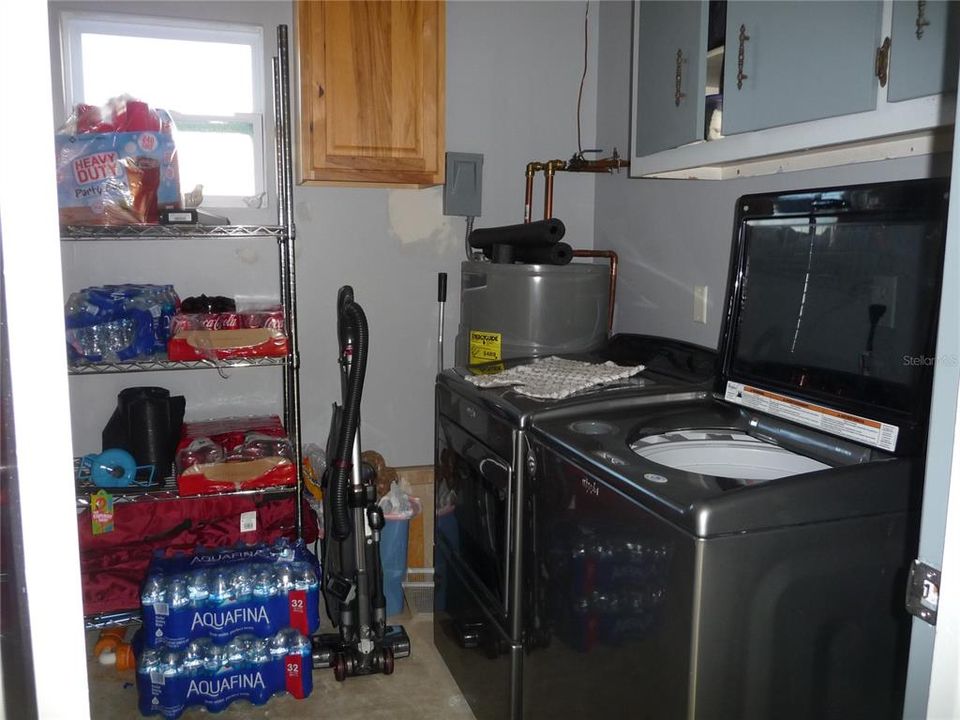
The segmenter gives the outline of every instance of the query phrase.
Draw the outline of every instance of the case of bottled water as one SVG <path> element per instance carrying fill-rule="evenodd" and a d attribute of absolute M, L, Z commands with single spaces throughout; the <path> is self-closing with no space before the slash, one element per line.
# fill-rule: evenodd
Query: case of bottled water
<path fill-rule="evenodd" d="M 134 639 L 137 656 L 137 670 L 136 679 L 139 711 L 144 715 L 158 714 L 169 720 L 177 718 L 190 706 L 201 705 L 211 712 L 219 712 L 236 700 L 243 699 L 260 706 L 276 693 L 287 692 L 299 699 L 309 696 L 312 690 L 311 642 L 309 638 L 292 628 L 288 628 L 264 639 L 248 633 L 239 634 L 225 644 L 218 644 L 206 637 L 192 640 L 180 650 L 145 646 L 146 634 L 141 630 Z"/>
<path fill-rule="evenodd" d="M 222 549 L 199 549 L 193 556 L 157 557 L 152 561 L 141 591 L 141 605 L 145 647 L 182 650 L 193 640 L 208 638 L 216 643 L 225 643 L 241 633 L 250 633 L 260 638 L 274 635 L 283 628 L 292 628 L 305 635 L 315 632 L 319 624 L 319 563 L 302 542 L 292 543 L 282 540 L 272 545 L 263 544 Z"/>

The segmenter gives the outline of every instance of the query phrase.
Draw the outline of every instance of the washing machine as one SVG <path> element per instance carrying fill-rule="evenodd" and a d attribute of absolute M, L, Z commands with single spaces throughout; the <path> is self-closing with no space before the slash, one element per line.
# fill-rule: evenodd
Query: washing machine
<path fill-rule="evenodd" d="M 438 376 L 436 390 L 435 543 L 434 636 L 442 657 L 479 720 L 503 720 L 522 717 L 522 676 L 527 630 L 521 608 L 532 604 L 529 596 L 534 590 L 521 575 L 527 549 L 522 518 L 527 514 L 523 460 L 528 454 L 527 430 L 535 417 L 564 415 L 602 399 L 611 406 L 637 407 L 644 404 L 705 398 L 710 394 L 717 365 L 716 351 L 661 337 L 623 334 L 614 336 L 603 348 L 592 353 L 569 355 L 564 358 L 599 364 L 609 361 L 622 366 L 645 366 L 638 374 L 574 393 L 562 399 L 540 399 L 523 395 L 516 387 L 477 387 L 468 379 L 502 373 L 531 362 L 530 358 L 446 370 Z"/>
<path fill-rule="evenodd" d="M 526 630 L 521 694 L 524 717 L 732 720 L 901 717 L 910 626 L 904 606 L 907 568 L 915 555 L 946 223 L 947 183 L 929 180 L 743 197 L 738 200 L 728 295 L 720 352 L 720 367 L 711 396 L 630 408 L 596 403 L 567 416 L 534 418 L 527 435 L 522 583 L 537 589 L 522 610 Z"/>

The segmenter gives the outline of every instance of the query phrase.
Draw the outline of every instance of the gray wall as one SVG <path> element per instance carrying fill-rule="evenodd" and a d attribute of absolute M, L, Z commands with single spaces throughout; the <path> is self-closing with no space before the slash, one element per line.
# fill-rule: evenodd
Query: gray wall
<path fill-rule="evenodd" d="M 450 279 L 445 333 L 447 363 L 451 363 L 459 313 L 459 263 L 463 256 L 464 219 L 442 217 L 440 188 L 419 190 L 295 187 L 303 440 L 325 444 L 331 404 L 340 398 L 335 321 L 335 296 L 341 284 L 351 284 L 371 323 L 371 349 L 362 411 L 364 447 L 380 451 L 391 465 L 432 464 L 433 404 L 437 328 L 436 273 L 447 272 Z M 576 149 L 576 103 L 583 63 L 583 3 L 537 2 L 451 2 L 447 4 L 446 147 L 451 150 L 485 154 L 483 211 L 476 227 L 516 223 L 522 221 L 524 167 L 532 159 L 568 158 Z M 114 242 L 110 247 L 64 246 L 64 292 L 107 281 L 174 281 L 182 297 L 200 292 L 230 294 L 276 294 L 275 252 L 264 244 L 225 243 L 209 250 L 161 242 L 119 248 Z M 225 382 L 209 371 L 72 378 L 71 392 L 75 453 L 99 451 L 100 430 L 115 404 L 116 391 L 129 385 L 158 384 L 187 395 L 188 419 L 277 409 L 278 374 L 268 369 L 233 371 Z M 267 58 L 275 54 L 275 25 L 292 23 L 292 6 L 287 2 L 85 2 L 51 4 L 51 40 L 55 92 L 61 88 L 57 9 L 65 9 L 207 19 L 263 25 Z M 557 178 L 554 211 L 567 224 L 567 240 L 578 249 L 593 247 L 594 176 L 570 175 Z M 589 66 L 583 98 L 583 148 L 595 147 L 597 23 L 595 6 L 591 11 Z M 228 211 L 233 222 L 275 221 L 275 209 L 263 213 Z M 535 211 L 541 212 L 539 185 Z"/>
<path fill-rule="evenodd" d="M 615 330 L 668 336 L 715 348 L 718 343 L 728 267 L 736 198 L 747 193 L 913 178 L 949 174 L 949 156 L 910 158 L 750 178 L 715 181 L 648 179 L 631 179 L 623 175 L 600 176 L 596 183 L 595 247 L 615 250 L 621 259 Z M 600 3 L 600 30 L 599 75 L 602 80 L 598 96 L 597 141 L 602 147 L 619 146 L 625 153 L 629 136 L 632 3 L 611 0 Z M 693 322 L 693 291 L 696 284 L 709 286 L 707 325 Z"/>

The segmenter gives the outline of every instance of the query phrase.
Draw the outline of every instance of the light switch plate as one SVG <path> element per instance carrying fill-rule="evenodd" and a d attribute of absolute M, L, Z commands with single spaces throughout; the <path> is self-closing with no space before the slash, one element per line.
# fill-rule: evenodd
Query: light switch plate
<path fill-rule="evenodd" d="M 449 216 L 480 217 L 482 207 L 482 181 L 483 155 L 474 153 L 446 152 L 445 180 L 443 196 L 443 214 Z"/>

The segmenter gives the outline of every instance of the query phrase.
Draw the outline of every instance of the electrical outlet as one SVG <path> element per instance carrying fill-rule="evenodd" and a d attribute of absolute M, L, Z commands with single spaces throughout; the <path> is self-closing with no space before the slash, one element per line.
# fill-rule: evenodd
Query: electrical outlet
<path fill-rule="evenodd" d="M 693 318 L 695 322 L 706 324 L 707 320 L 708 292 L 708 286 L 698 286 L 694 286 L 694 307 Z"/>
<path fill-rule="evenodd" d="M 878 327 L 893 328 L 895 324 L 895 317 L 897 293 L 897 276 L 874 276 L 871 288 L 870 305 L 882 305 L 885 309 L 878 322 Z"/>

